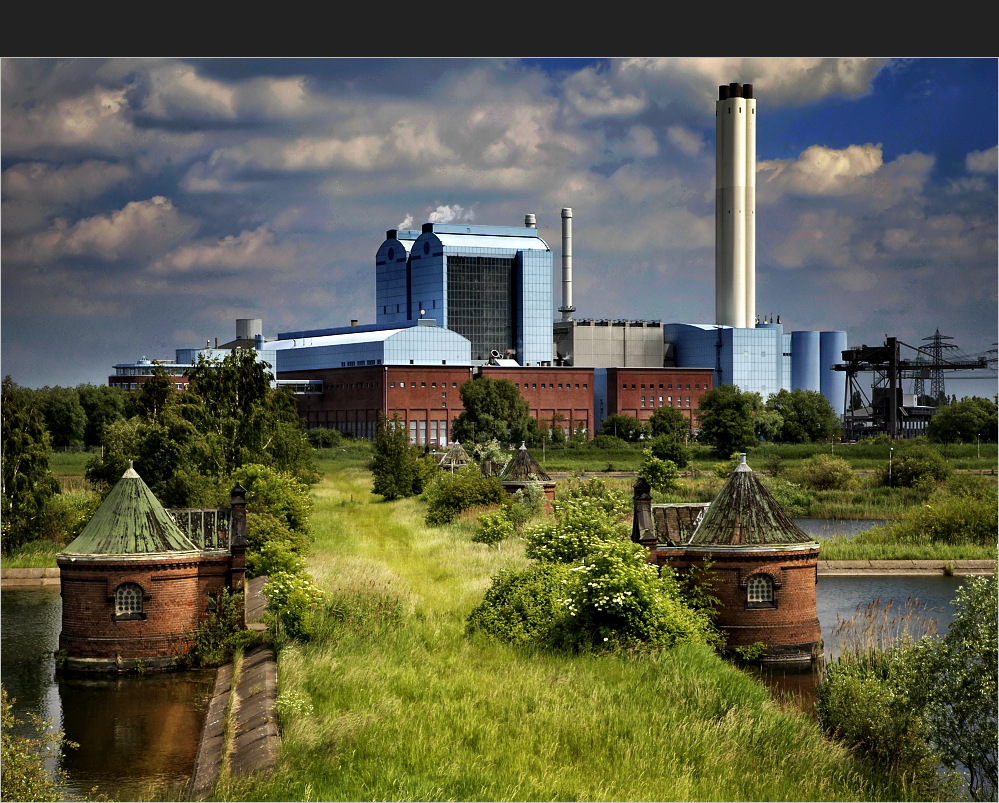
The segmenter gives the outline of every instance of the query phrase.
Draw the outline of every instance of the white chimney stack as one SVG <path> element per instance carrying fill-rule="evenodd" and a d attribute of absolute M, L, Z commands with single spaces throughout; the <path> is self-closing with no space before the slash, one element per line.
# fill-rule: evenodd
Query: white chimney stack
<path fill-rule="evenodd" d="M 572 301 L 572 208 L 563 208 L 561 212 L 562 226 L 562 305 L 559 310 L 562 314 L 562 321 L 572 321 L 572 314 L 575 310 Z"/>
<path fill-rule="evenodd" d="M 756 102 L 751 84 L 733 83 L 719 88 L 719 98 L 716 104 L 716 324 L 741 328 L 755 327 L 755 194 L 756 172 Z"/>

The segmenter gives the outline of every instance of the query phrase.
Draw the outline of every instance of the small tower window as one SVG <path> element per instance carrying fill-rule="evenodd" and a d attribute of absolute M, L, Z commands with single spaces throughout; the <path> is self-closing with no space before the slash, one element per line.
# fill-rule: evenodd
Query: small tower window
<path fill-rule="evenodd" d="M 773 578 L 766 574 L 756 574 L 749 578 L 747 586 L 747 602 L 750 607 L 775 607 L 774 588 Z"/>
<path fill-rule="evenodd" d="M 118 587 L 115 594 L 115 619 L 145 619 L 145 614 L 143 608 L 143 589 L 135 583 L 126 583 Z"/>

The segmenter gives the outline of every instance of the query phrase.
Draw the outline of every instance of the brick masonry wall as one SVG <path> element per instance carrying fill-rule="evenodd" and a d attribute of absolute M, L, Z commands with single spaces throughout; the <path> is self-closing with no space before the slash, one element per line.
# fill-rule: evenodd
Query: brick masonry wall
<path fill-rule="evenodd" d="M 229 556 L 180 557 L 172 559 L 160 557 L 155 560 L 59 560 L 63 623 L 58 647 L 73 658 L 134 660 L 178 656 L 187 652 L 191 644 L 191 634 L 208 610 L 209 599 L 229 584 Z M 115 593 L 123 583 L 136 583 L 143 591 L 143 618 L 116 618 Z"/>
<path fill-rule="evenodd" d="M 717 623 L 727 634 L 729 647 L 747 646 L 761 641 L 769 647 L 785 647 L 815 644 L 822 636 L 817 614 L 816 589 L 818 549 L 803 551 L 753 551 L 748 549 L 737 553 L 723 552 L 711 553 L 709 557 L 714 563 L 711 569 L 715 582 L 712 592 L 721 602 Z M 750 577 L 765 572 L 774 582 L 774 607 L 749 607 L 747 582 Z M 692 565 L 699 565 L 704 557 L 703 552 L 671 552 L 667 556 L 657 552 L 655 563 L 670 565 L 680 573 Z"/>

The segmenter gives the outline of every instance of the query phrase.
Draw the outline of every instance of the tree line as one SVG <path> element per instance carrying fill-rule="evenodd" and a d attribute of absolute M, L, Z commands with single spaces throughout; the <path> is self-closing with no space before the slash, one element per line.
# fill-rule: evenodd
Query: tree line
<path fill-rule="evenodd" d="M 239 349 L 220 360 L 202 359 L 190 370 L 187 390 L 177 391 L 173 378 L 161 367 L 154 368 L 153 377 L 131 392 L 100 386 L 31 389 L 18 386 L 9 376 L 4 379 L 2 405 L 2 550 L 6 553 L 37 536 L 61 489 L 48 467 L 52 449 L 101 447 L 86 464 L 86 479 L 100 492 L 112 487 L 128 467 L 129 461 L 164 506 L 173 508 L 225 506 L 234 473 L 244 465 L 259 464 L 288 474 L 307 484 L 317 481 L 312 450 L 303 431 L 292 394 L 271 387 L 270 366 L 257 360 L 254 351 Z"/>

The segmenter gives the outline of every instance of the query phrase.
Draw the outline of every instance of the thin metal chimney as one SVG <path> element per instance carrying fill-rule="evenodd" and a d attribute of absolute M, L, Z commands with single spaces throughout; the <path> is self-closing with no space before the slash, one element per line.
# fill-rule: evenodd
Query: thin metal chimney
<path fill-rule="evenodd" d="M 562 321 L 572 321 L 572 313 L 576 311 L 572 301 L 572 208 L 563 208 L 561 212 L 562 224 L 562 299 L 563 303 L 559 310 L 562 314 Z"/>

